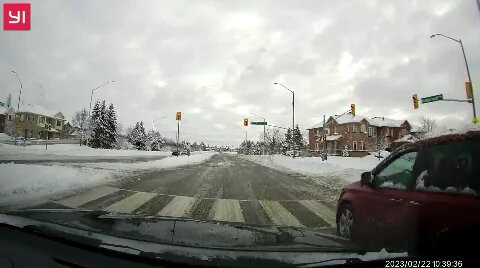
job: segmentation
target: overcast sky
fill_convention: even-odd
[[[62,111],[70,120],[74,112],[89,105],[90,90],[110,80],[116,81],[95,92],[94,99],[103,99],[114,104],[118,112],[119,121],[126,127],[142,120],[149,129],[154,119],[163,116],[169,117],[157,121],[155,127],[168,137],[174,137],[176,129],[175,112],[182,111],[181,137],[217,145],[237,145],[245,138],[244,117],[255,118],[248,113],[253,112],[266,117],[268,122],[280,126],[291,126],[291,93],[272,83],[280,82],[295,91],[295,119],[303,130],[322,120],[323,115],[339,114],[349,109],[350,103],[356,103],[358,115],[383,116],[416,122],[423,116],[437,118],[443,125],[456,126],[472,119],[471,104],[440,102],[423,105],[417,110],[413,110],[411,95],[416,92],[421,97],[442,93],[447,98],[465,98],[464,82],[467,76],[459,44],[444,38],[428,38],[433,33],[441,33],[463,40],[469,63],[476,96],[480,97],[480,18],[475,0],[455,1],[448,0],[356,1],[149,1],[43,1],[32,1],[31,32],[0,31],[0,100],[12,93],[15,107],[18,99],[18,83],[11,69],[19,74],[24,86],[22,102],[40,105],[51,110]],[[262,127],[249,126],[248,136],[257,140]]]

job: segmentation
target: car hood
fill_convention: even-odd
[[[208,248],[252,250],[280,250],[284,249],[290,251],[333,251],[356,250],[348,241],[326,232],[314,231],[301,228],[285,226],[268,226],[212,221],[203,221],[185,218],[163,217],[113,213],[102,211],[54,209],[34,209],[26,210],[11,211],[4,214],[18,216],[104,234],[119,237],[172,245]]]

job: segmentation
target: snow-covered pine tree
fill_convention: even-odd
[[[100,148],[101,146],[101,139],[100,137],[101,133],[100,128],[101,109],[100,102],[98,101],[97,100],[92,111],[91,116],[91,128],[92,130],[90,134],[89,145],[90,147],[95,148]]]
[[[299,128],[298,124],[297,124],[293,132],[292,143],[295,150],[303,150],[305,146],[305,141],[303,136]]]
[[[165,144],[165,140],[158,131],[150,130],[147,136],[148,142],[148,146],[151,151],[159,151],[164,145]]]
[[[143,124],[143,122],[137,122],[135,126],[132,130],[127,136],[127,141],[131,143],[137,150],[146,150],[146,146],[147,138]]]
[[[117,129],[117,119],[113,104],[110,104],[105,114],[105,124],[106,124],[105,128],[106,132],[105,135],[105,143],[103,148],[110,149],[114,148],[117,141],[118,132]]]

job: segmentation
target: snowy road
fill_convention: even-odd
[[[182,216],[205,220],[215,220],[237,222],[244,222],[250,224],[275,224],[295,226],[304,226],[309,228],[330,229],[335,225],[335,200],[343,183],[335,182],[335,178],[325,178],[325,186],[318,182],[323,180],[316,176],[314,184],[311,177],[295,173],[283,172],[260,165],[235,155],[225,154],[217,154],[204,163],[168,169],[154,170],[146,170],[113,184],[98,187],[58,200],[53,200],[38,207],[45,208],[57,208],[68,207],[105,210],[119,212],[182,217]]]

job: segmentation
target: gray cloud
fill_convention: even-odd
[[[108,80],[117,81],[96,92],[95,98],[105,99],[117,106],[119,119],[125,127],[142,119],[149,128],[152,120],[164,115],[170,118],[158,120],[155,127],[170,137],[174,137],[176,128],[175,111],[183,111],[182,136],[215,144],[239,144],[245,137],[242,119],[252,112],[265,116],[269,122],[282,126],[291,126],[291,94],[281,87],[274,86],[272,82],[281,82],[296,91],[296,120],[303,129],[322,119],[323,114],[338,114],[348,109],[350,103],[357,103],[357,113],[369,116],[381,115],[418,121],[421,116],[436,117],[443,125],[457,125],[471,120],[471,106],[460,103],[435,103],[421,106],[419,110],[412,110],[411,95],[416,92],[421,96],[443,93],[446,97],[463,98],[466,72],[458,44],[442,38],[429,39],[429,34],[439,32],[463,39],[469,61],[474,85],[480,85],[480,52],[477,48],[480,42],[480,19],[474,1],[373,1],[179,1],[154,1],[137,3],[132,1],[72,2],[56,1],[32,1],[32,30],[28,32],[0,32],[0,46],[2,53],[0,60],[0,98],[5,98],[10,91],[18,99],[18,83],[10,71],[14,69],[19,73],[24,84],[23,101],[62,111],[69,117],[79,108],[88,107],[90,90]],[[249,137],[257,138],[263,129],[248,127]]]

